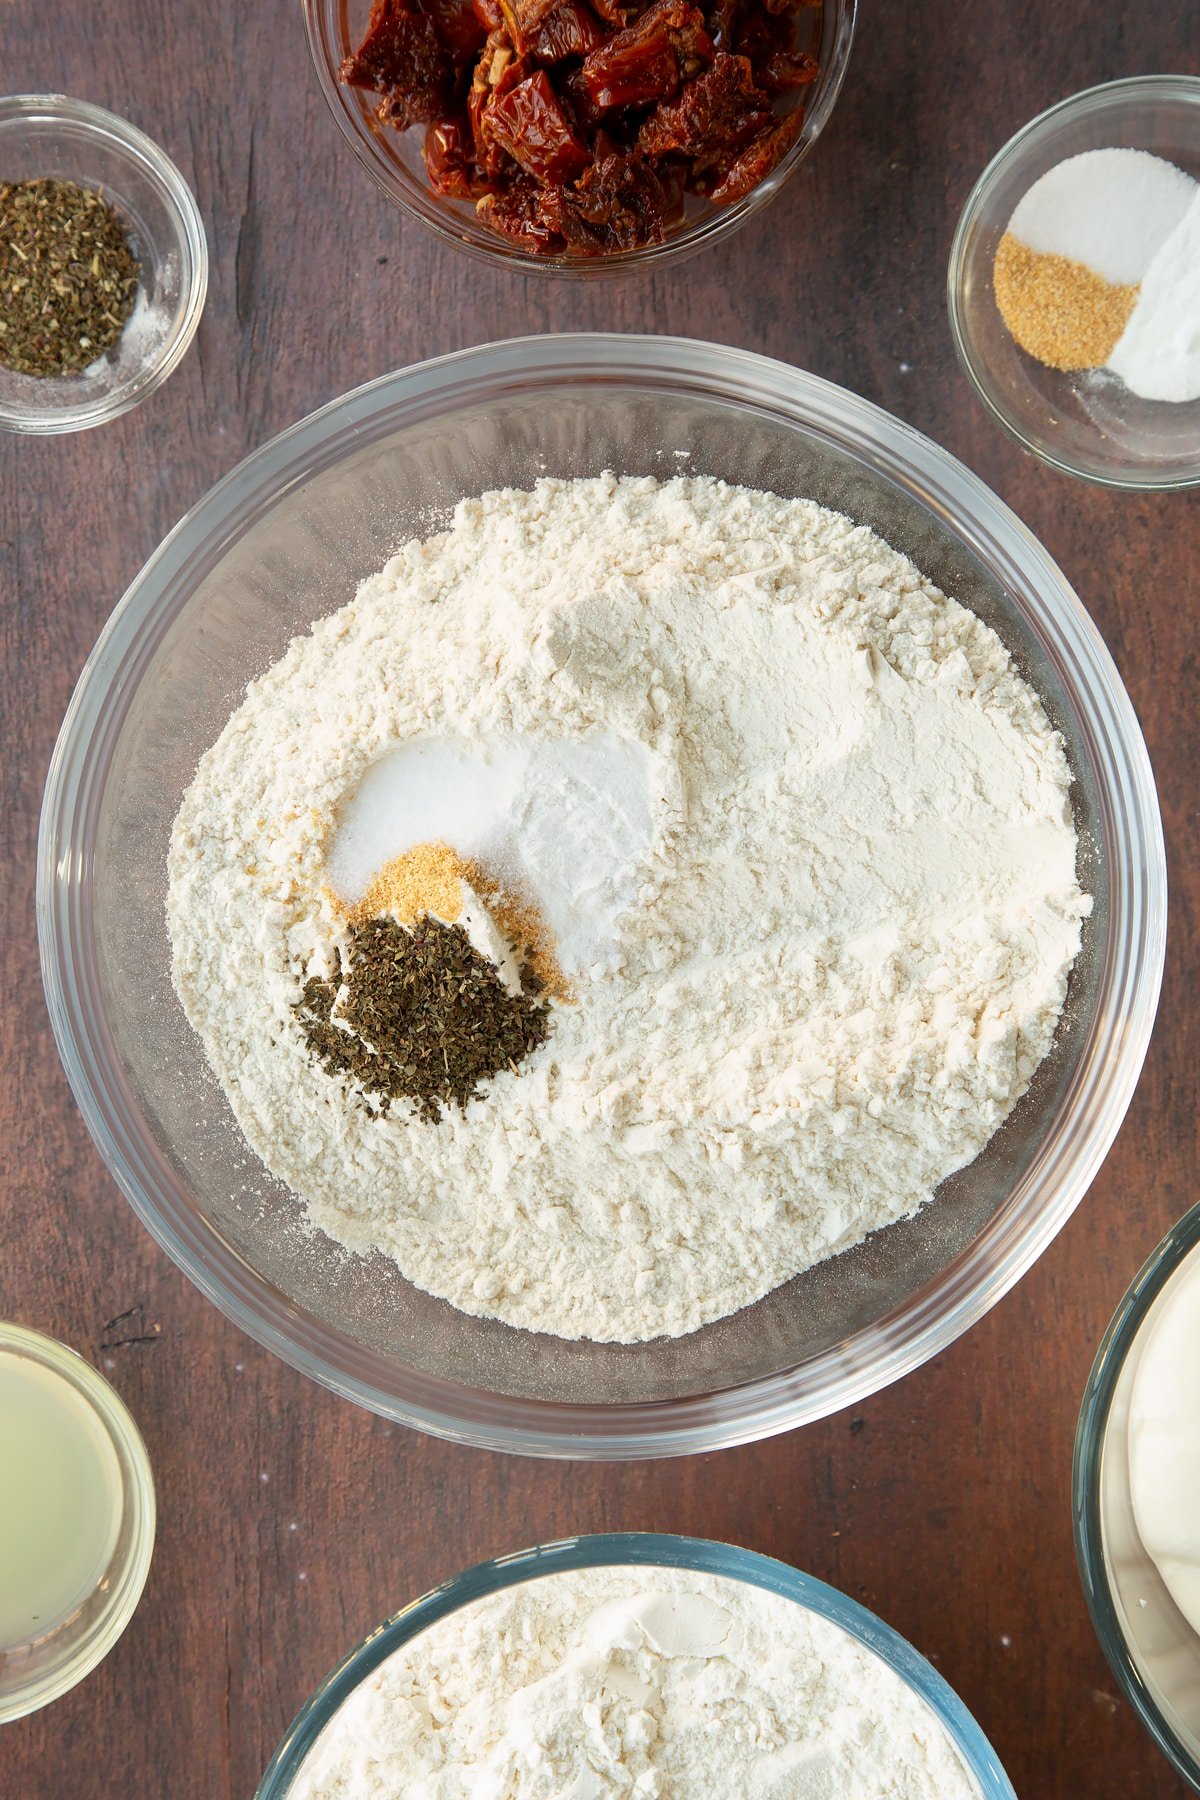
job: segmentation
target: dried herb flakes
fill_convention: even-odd
[[[43,377],[78,373],[117,342],[132,310],[141,274],[119,217],[100,194],[67,181],[43,178],[0,185],[0,363],[20,373]]]
[[[378,1097],[382,1114],[399,1096],[413,1100],[421,1117],[436,1124],[448,1102],[464,1107],[487,1079],[519,1062],[546,1039],[550,1022],[546,1003],[534,993],[509,994],[493,965],[473,948],[463,928],[425,917],[409,929],[387,916],[369,919],[351,927],[344,969],[340,961],[332,979],[308,978],[294,1009],[308,1046],[330,1072],[346,1075],[365,1091]]]

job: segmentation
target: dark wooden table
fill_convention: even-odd
[[[1078,1401],[1101,1330],[1142,1258],[1195,1197],[1197,1033],[1190,1004],[1200,972],[1195,830],[1196,636],[1189,586],[1197,548],[1197,498],[1111,495],[1056,477],[1019,452],[983,414],[954,363],[942,298],[947,253],[957,212],[982,165],[1020,123],[1062,95],[1120,74],[1197,68],[1195,19],[1181,0],[1149,0],[1135,11],[1090,0],[927,0],[920,6],[867,0],[840,109],[809,164],[768,212],[724,246],[662,276],[577,287],[485,272],[395,213],[344,150],[311,75],[296,0],[116,0],[92,10],[69,0],[0,0],[0,87],[66,91],[129,116],[169,150],[193,185],[209,230],[213,279],[196,346],[167,386],[132,416],[72,439],[0,441],[0,592],[3,596],[0,1055],[0,1313],[66,1339],[105,1370],[141,1422],[157,1475],[161,1523],[148,1588],[132,1626],[100,1670],[53,1708],[0,1731],[0,1793],[8,1800],[246,1800],[289,1718],[334,1661],[392,1608],[475,1560],[569,1532],[652,1527],[725,1537],[799,1564],[873,1607],[928,1654],[977,1714],[1025,1800],[1180,1795],[1182,1788],[1120,1699],[1088,1623],[1072,1549],[1068,1473]],[[318,1390],[228,1325],[153,1247],[100,1165],[61,1074],[41,996],[34,928],[34,849],[43,775],[72,685],[103,620],[162,534],[236,461],[282,427],[360,381],[412,360],[518,332],[600,327],[675,332],[735,343],[808,367],[881,403],[956,452],[1016,508],[1071,576],[1114,652],[1144,725],[1160,781],[1174,885],[1169,965],[1154,1047],[1119,1142],[1076,1217],[1016,1292],[940,1359],[859,1409],[773,1442],[711,1457],[611,1467],[545,1463],[466,1451],[391,1426]],[[161,1331],[154,1341],[103,1351],[106,1322],[136,1304]]]

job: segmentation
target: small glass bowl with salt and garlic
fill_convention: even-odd
[[[1073,1500],[1076,1547],[1087,1603],[1105,1654],[1132,1708],[1178,1772],[1200,1793],[1200,1405],[1200,1208],[1197,1203],[1163,1239],[1130,1285],[1100,1345],[1084,1397],[1075,1445]]]
[[[948,282],[949,318],[960,362],[987,409],[1020,443],[1054,468],[1120,489],[1168,489],[1200,483],[1200,78],[1161,74],[1112,82],[1066,99],[1018,131],[984,171],[966,203],[952,245]]]

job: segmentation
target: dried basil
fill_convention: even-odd
[[[476,951],[462,928],[425,917],[409,928],[389,917],[375,917],[351,927],[344,968],[340,959],[332,979],[308,978],[294,1009],[308,1046],[329,1071],[350,1077],[363,1090],[378,1097],[382,1114],[400,1096],[413,1101],[424,1120],[439,1122],[445,1104],[463,1106],[480,1092],[480,1083],[519,1062],[546,1039],[550,1025],[548,1009],[527,971],[524,984],[535,991],[509,994],[492,963]]]

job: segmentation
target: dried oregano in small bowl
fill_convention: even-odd
[[[164,382],[183,358],[200,322],[207,286],[207,248],[203,220],[183,176],[161,149],[137,127],[100,107],[65,95],[29,94],[0,96],[0,431],[39,435],[62,434],[98,426],[138,406]]]
[[[17,372],[37,376],[62,376],[81,372],[117,342],[132,311],[142,273],[119,215],[100,193],[70,181],[48,177],[0,184],[0,362]]]

